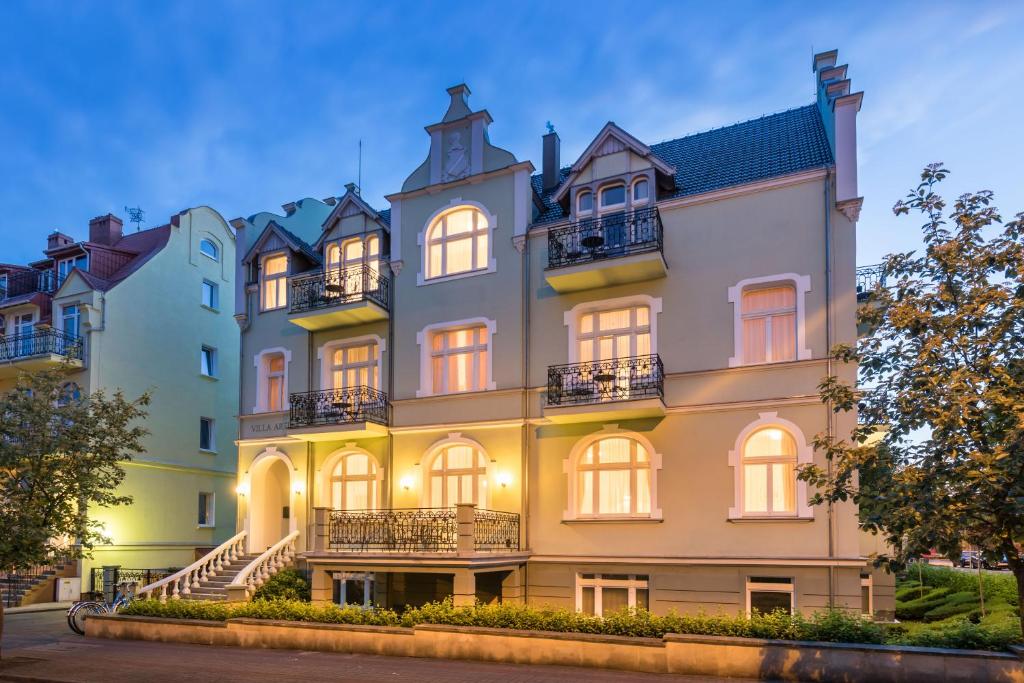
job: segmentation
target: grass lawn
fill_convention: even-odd
[[[1018,616],[1018,597],[1014,577],[1009,573],[983,572],[984,612],[981,603],[977,572],[925,565],[910,567],[906,574],[897,578],[896,591],[896,616],[906,634],[902,639],[922,645],[973,647],[988,649],[996,649],[1012,643],[1021,642],[1020,622]]]

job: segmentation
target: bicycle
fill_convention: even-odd
[[[124,582],[120,584],[111,603],[91,600],[75,602],[69,609],[67,613],[67,622],[71,630],[79,635],[85,635],[84,620],[91,615],[116,613],[120,609],[131,602],[134,596],[135,583]]]

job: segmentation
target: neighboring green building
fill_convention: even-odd
[[[235,238],[232,230],[215,210],[202,206],[175,214],[168,225],[124,234],[121,220],[110,214],[90,220],[88,241],[78,241],[57,231],[48,236],[43,259],[28,266],[0,265],[0,394],[12,388],[20,371],[55,365],[68,357],[82,369],[70,378],[83,393],[121,388],[130,399],[151,390],[146,450],[126,466],[127,475],[120,492],[134,497],[133,505],[92,511],[105,527],[112,544],[95,548],[92,558],[80,563],[84,591],[89,589],[90,569],[109,564],[140,570],[182,566],[234,535],[236,511],[234,484],[237,458],[235,416],[237,407],[239,331],[230,311],[234,286]]]

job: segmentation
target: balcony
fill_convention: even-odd
[[[437,556],[478,560],[520,553],[520,514],[480,509],[473,504],[460,504],[450,508],[416,508],[348,511],[316,508],[314,512],[315,528],[314,551],[322,556],[364,556],[368,555]]]
[[[548,264],[545,274],[546,281],[555,291],[562,293],[660,278],[666,275],[667,270],[663,255],[663,229],[658,207],[649,207],[629,212],[623,212],[577,221],[565,227],[550,230],[548,234]]]
[[[387,319],[389,315],[391,288],[390,279],[376,268],[368,266],[350,268],[331,268],[311,274],[290,277],[290,291],[289,321],[305,329],[312,331],[359,324]]]
[[[385,393],[365,385],[347,388],[290,394],[290,402],[288,426],[288,435],[307,441],[324,441],[342,438],[355,438],[387,435],[389,399]]]
[[[8,273],[5,285],[0,285],[0,305],[4,305],[7,301],[36,293],[52,293],[56,288],[57,283],[52,270],[43,271],[28,271]]]
[[[872,292],[878,283],[884,288],[886,285],[884,270],[884,264],[873,264],[875,265],[861,266],[856,268],[856,290],[858,302],[863,302],[869,299]]]
[[[544,411],[545,418],[556,423],[581,422],[656,417],[665,415],[664,394],[664,370],[660,356],[648,355],[554,366],[549,367],[546,405]]]
[[[76,367],[81,367],[83,358],[83,343],[81,337],[75,336],[50,328],[37,328],[33,333],[24,335],[20,334],[0,336],[0,378],[9,378],[17,375],[19,371],[32,371],[55,366],[67,361]]]

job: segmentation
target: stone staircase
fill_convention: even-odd
[[[63,576],[67,574],[65,570],[74,566],[71,564],[58,564],[25,573],[0,573],[0,602],[5,608],[21,606],[26,597],[43,589],[48,589],[51,596],[53,591],[53,580],[59,576]]]
[[[251,553],[239,556],[235,560],[225,563],[217,575],[200,581],[199,587],[192,587],[190,593],[181,595],[180,598],[192,600],[223,601],[227,599],[226,587],[232,583],[237,575],[249,564],[260,556],[260,553]]]

